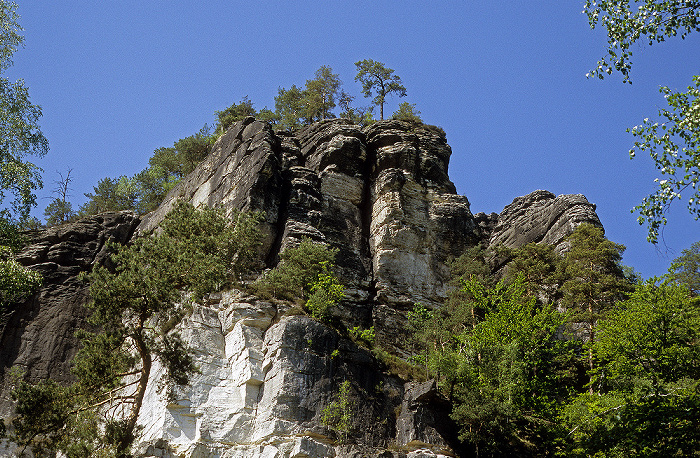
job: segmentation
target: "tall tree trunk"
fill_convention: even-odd
[[[141,360],[142,364],[139,381],[131,410],[125,421],[123,434],[118,445],[117,454],[120,458],[129,456],[127,453],[134,440],[134,433],[138,417],[143,401],[149,378],[152,365],[152,358],[141,333],[132,336]]]

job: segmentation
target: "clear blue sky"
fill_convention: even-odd
[[[386,110],[390,114],[403,99],[415,104],[426,122],[444,127],[453,152],[449,172],[460,194],[468,196],[474,212],[500,212],[513,198],[541,188],[558,194],[581,193],[595,204],[609,238],[628,247],[623,260],[646,276],[664,274],[671,259],[700,238],[700,226],[681,205],[671,214],[660,251],[645,241],[646,232],[629,210],[654,189],[652,180],[658,176],[649,157],[640,156],[631,161],[627,153],[633,141],[624,130],[656,115],[664,100],[657,90],[660,84],[683,90],[700,70],[700,35],[634,50],[633,85],[624,85],[616,74],[603,81],[586,79],[585,74],[604,53],[606,40],[602,30],[590,31],[580,1],[547,0],[542,2],[386,1],[145,1],[98,2],[81,0],[59,2],[18,0],[27,46],[16,54],[9,77],[26,79],[33,102],[43,106],[42,130],[50,141],[50,153],[37,163],[45,170],[45,189],[39,192],[38,217],[49,202],[56,174],[72,168],[72,202],[77,209],[100,178],[132,175],[145,168],[153,151],[214,122],[214,113],[248,96],[257,108],[272,107],[278,88],[304,84],[321,65],[329,65],[341,77],[346,91],[357,96],[356,104],[366,104],[354,79],[356,61],[369,58],[383,62],[401,76],[409,97],[390,101]]]

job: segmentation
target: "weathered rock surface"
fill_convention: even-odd
[[[70,379],[70,363],[77,350],[77,340],[74,336],[75,330],[84,326],[87,312],[84,306],[88,298],[86,284],[77,278],[80,273],[91,269],[94,264],[104,262],[107,257],[106,242],[126,243],[132,235],[139,221],[132,213],[120,212],[103,214],[48,229],[34,235],[30,244],[18,256],[19,262],[42,274],[43,286],[36,294],[23,304],[14,308],[2,319],[0,331],[0,415],[7,415],[10,411],[8,370],[15,365],[24,370],[26,379],[32,381],[48,378],[66,382]]]
[[[45,274],[46,284],[38,295],[13,314],[2,331],[1,356],[4,370],[15,364],[25,367],[31,380],[47,377],[68,381],[70,360],[75,353],[74,329],[84,325],[86,289],[74,276],[104,259],[104,240],[127,241],[138,224],[137,235],[155,230],[177,199],[229,209],[261,211],[266,238],[261,251],[261,261],[269,268],[279,260],[279,253],[306,237],[338,249],[339,274],[346,287],[346,299],[334,313],[346,326],[374,326],[378,342],[401,355],[407,311],[417,302],[437,308],[447,295],[448,261],[473,245],[518,247],[533,241],[554,244],[562,251],[564,238],[582,221],[600,225],[593,206],[581,195],[558,196],[542,190],[517,198],[499,214],[471,214],[468,198],[458,195],[447,174],[451,150],[440,128],[397,121],[381,121],[364,130],[342,119],[325,120],[294,132],[275,133],[267,124],[248,118],[233,125],[215,145],[210,156],[170,192],[161,206],[140,221],[128,213],[104,215],[46,231],[19,258]],[[181,334],[194,352],[201,371],[187,387],[169,387],[162,383],[163,369],[155,364],[139,422],[144,430],[138,446],[143,456],[176,457],[413,457],[466,456],[455,444],[455,429],[448,416],[449,409],[432,384],[410,384],[387,374],[370,353],[330,328],[297,313],[287,304],[267,301],[233,290],[213,298],[207,306],[197,306],[180,326]],[[340,444],[338,433],[321,422],[322,410],[337,397],[340,384],[347,379],[351,383],[352,423],[350,444]],[[0,407],[10,409],[5,385]]]
[[[430,306],[436,306],[444,301],[449,273],[447,262],[450,257],[457,257],[477,240],[476,229],[467,198],[458,195],[447,174],[448,164],[451,151],[442,132],[435,128],[395,121],[390,121],[372,125],[367,132],[368,146],[375,154],[369,181],[370,185],[371,213],[369,242],[372,259],[377,302],[396,307],[411,307],[417,302]]]

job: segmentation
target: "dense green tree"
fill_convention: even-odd
[[[622,456],[653,457],[694,456],[700,446],[700,403],[698,392],[700,381],[700,300],[691,297],[688,290],[682,286],[651,279],[638,287],[632,295],[598,324],[597,338],[592,347],[601,366],[592,372],[597,384],[603,388],[601,393],[581,395],[567,406],[563,416],[570,429],[564,456],[589,456],[612,457]]]
[[[563,257],[555,253],[553,245],[531,242],[521,247],[514,249],[499,248],[498,253],[510,260],[505,270],[505,278],[509,281],[513,281],[517,276],[522,274],[525,282],[527,293],[543,303],[552,303],[558,298],[558,291],[561,280],[559,266]]]
[[[35,190],[42,187],[40,168],[26,160],[27,156],[43,157],[48,152],[48,142],[39,128],[38,121],[42,114],[41,107],[31,104],[28,89],[22,79],[12,82],[2,74],[12,65],[12,55],[25,41],[20,33],[22,29],[18,23],[17,3],[0,0],[0,203],[7,205],[5,198],[10,194],[14,198],[9,202],[10,208],[2,208],[2,217],[10,219],[24,219],[28,217],[30,209],[36,205]]]
[[[567,239],[570,247],[560,265],[561,273],[564,279],[561,287],[562,303],[570,313],[571,325],[578,328],[572,331],[575,335],[588,342],[593,342],[596,337],[596,326],[599,319],[619,300],[631,289],[623,274],[620,262],[625,246],[606,240],[602,229],[587,223],[583,223],[577,227]],[[589,371],[594,371],[594,354],[589,350],[588,359]],[[592,383],[589,388],[591,395],[594,389]]]
[[[278,126],[281,121],[281,117],[275,112],[266,107],[265,107],[259,111],[257,115],[257,119],[269,123],[275,128]]]
[[[65,223],[73,220],[77,214],[73,209],[71,202],[59,199],[60,198],[54,198],[44,210],[44,215],[47,227],[49,227]]]
[[[278,88],[278,95],[274,97],[275,103],[275,112],[279,118],[279,125],[282,129],[289,130],[297,129],[309,121],[306,117],[306,113],[304,99],[304,91],[295,85],[291,85],[290,89]]]
[[[328,66],[321,66],[315,73],[315,78],[311,80],[307,80],[304,93],[304,103],[306,106],[307,118],[316,121],[334,117],[331,111],[336,105],[336,101],[339,96],[340,87],[342,83],[337,74],[332,73],[332,68]]]
[[[133,177],[138,189],[138,200],[136,206],[136,211],[141,214],[144,214],[154,210],[162,203],[168,193],[180,180],[177,175],[171,173],[159,164],[154,164],[138,173]]]
[[[632,210],[639,213],[638,222],[647,225],[649,242],[658,242],[659,230],[667,221],[665,215],[673,201],[682,200],[681,192],[690,192],[690,198],[686,195],[688,211],[698,219],[700,215],[700,131],[700,75],[696,75],[686,92],[676,92],[667,87],[660,88],[668,104],[668,108],[659,110],[660,121],[645,119],[643,123],[629,130],[636,139],[629,155],[634,158],[637,152],[648,152],[663,177],[656,179],[658,189]],[[675,0],[646,0],[638,2],[627,0],[586,0],[584,10],[593,29],[599,24],[606,28],[608,39],[607,54],[588,75],[602,78],[616,70],[622,74],[625,82],[630,82],[632,46],[639,41],[652,45],[678,35],[684,38],[690,33],[700,30],[700,5],[697,1]]]
[[[682,251],[680,256],[672,261],[668,275],[672,280],[688,288],[693,295],[700,296],[700,241],[692,244],[689,248]]]
[[[362,82],[362,91],[365,97],[372,97],[373,93],[377,94],[372,100],[373,104],[380,107],[380,119],[384,120],[384,105],[387,95],[394,94],[400,97],[406,96],[406,89],[402,84],[400,77],[393,74],[394,70],[387,67],[382,63],[374,61],[370,59],[366,59],[355,63],[358,72],[354,80]]]
[[[20,445],[33,447],[49,439],[65,452],[70,448],[84,452],[73,456],[95,456],[108,451],[119,457],[127,457],[136,433],[136,423],[154,361],[158,360],[165,369],[168,380],[176,384],[185,384],[196,369],[191,355],[173,328],[192,303],[201,303],[210,292],[218,290],[237,280],[240,273],[247,269],[254,257],[258,236],[256,214],[235,214],[228,219],[221,210],[195,208],[180,201],[167,216],[157,234],[138,238],[130,246],[113,246],[112,261],[117,268],[111,270],[98,265],[89,275],[91,300],[89,307],[92,311],[89,320],[100,332],[80,332],[82,347],[75,359],[74,372],[78,381],[65,393],[53,390],[46,395],[70,397],[70,402],[60,409],[69,409],[71,420],[67,421],[65,411],[51,416],[52,425],[42,424],[44,412],[31,408],[32,397],[26,398],[27,408],[20,402],[11,439]],[[17,397],[29,389],[26,385],[20,385]],[[72,419],[77,413],[83,416],[77,423]],[[93,433],[82,437],[85,430]],[[103,427],[97,427],[97,419]]]
[[[345,296],[344,292],[345,288],[340,282],[338,278],[332,270],[333,266],[329,261],[322,261],[320,264],[321,270],[317,275],[316,279],[310,285],[309,297],[304,307],[311,313],[311,316],[322,321],[327,321],[330,316],[331,309],[339,303]]]
[[[113,211],[134,210],[136,207],[138,196],[135,184],[132,180],[125,176],[114,179],[110,178],[105,178],[99,181],[97,186],[93,188],[94,193],[87,193],[83,194],[89,199],[86,203],[82,205],[79,211],[80,216],[92,215],[108,211]]]
[[[172,169],[167,169],[168,171],[181,178],[193,171],[196,166],[208,156],[211,151],[214,137],[211,132],[209,126],[205,124],[198,132],[193,135],[186,137],[175,142],[173,146],[175,153],[176,163]]]
[[[13,252],[9,246],[0,245],[0,322],[3,321],[2,316],[8,309],[11,305],[21,301],[38,288],[42,282],[42,278],[40,274],[28,269],[16,262],[13,258]]]
[[[328,274],[332,273],[333,264],[338,250],[330,248],[326,244],[316,243],[307,238],[303,238],[299,245],[287,248],[280,255],[280,261],[277,266],[259,277],[253,285],[253,289],[259,294],[288,300],[301,299],[307,299],[315,282],[324,271]]]
[[[450,319],[455,318],[458,322],[469,323],[472,327],[486,312],[476,307],[469,307],[469,317],[462,317],[465,304],[473,300],[472,288],[464,288],[465,282],[476,280],[481,285],[488,287],[495,286],[495,280],[492,274],[492,270],[488,259],[492,254],[490,250],[485,250],[480,244],[466,249],[464,253],[450,262],[450,273],[451,279],[449,283],[450,288],[445,305],[439,313],[443,315],[449,315]]]
[[[439,386],[454,405],[452,416],[460,426],[460,438],[473,446],[477,456],[542,456],[551,448],[557,400],[568,396],[568,384],[563,382],[565,375],[561,359],[568,355],[568,342],[557,339],[557,331],[566,318],[550,304],[541,307],[526,291],[524,279],[521,275],[508,284],[503,280],[491,287],[485,286],[475,277],[463,279],[463,287],[470,299],[449,310],[440,309],[430,312],[417,306],[409,316],[410,321],[423,324],[419,327],[425,340],[430,375],[437,378]],[[484,311],[475,323],[471,317],[474,309]]]
[[[392,114],[392,119],[413,122],[422,123],[422,119],[420,117],[420,111],[417,110],[415,104],[411,104],[407,102],[402,102],[399,106],[397,111]]]
[[[215,131],[220,134],[224,133],[233,123],[244,119],[249,116],[255,117],[258,113],[254,108],[252,103],[246,95],[238,104],[235,103],[222,111],[216,111],[215,114],[219,120]]]

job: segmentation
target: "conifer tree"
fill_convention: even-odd
[[[570,313],[570,323],[582,325],[583,341],[594,342],[597,322],[619,300],[623,299],[625,292],[630,291],[631,287],[624,277],[620,263],[625,247],[605,239],[603,230],[588,223],[583,223],[567,238],[571,247],[561,263],[561,273],[565,279],[561,287],[563,296],[562,303]],[[589,371],[594,369],[594,355],[589,349],[588,358]],[[594,389],[592,385],[588,388],[592,394]]]
[[[514,249],[500,248],[498,253],[507,257],[510,261],[506,268],[505,278],[512,282],[518,275],[522,274],[526,285],[527,293],[542,303],[550,303],[557,299],[559,282],[559,265],[562,259],[554,250],[554,245],[532,242],[521,247]]]
[[[107,456],[126,457],[137,434],[136,424],[155,360],[164,366],[168,382],[183,386],[197,369],[188,349],[173,328],[192,303],[202,303],[210,292],[219,290],[237,280],[240,273],[248,268],[253,259],[257,242],[257,215],[236,213],[229,220],[220,209],[195,209],[192,205],[179,202],[163,221],[159,233],[138,238],[130,246],[115,246],[111,259],[114,269],[98,265],[89,275],[91,301],[88,306],[92,312],[89,321],[97,328],[97,332],[79,331],[82,347],[74,361],[75,384],[65,389],[45,381],[37,385],[20,383],[15,391],[19,415],[13,422],[14,429],[10,438],[20,446],[41,450],[49,445],[56,451],[73,451],[71,456]],[[40,393],[56,411],[48,419],[42,410],[30,407]]]
[[[341,83],[338,75],[332,73],[332,68],[328,66],[321,66],[315,73],[315,78],[306,82],[306,88],[304,92],[304,96],[308,119],[321,120],[334,117],[331,111],[336,105],[336,101],[339,95]]]
[[[246,95],[238,104],[235,103],[221,111],[216,111],[215,114],[218,119],[218,124],[215,130],[218,134],[222,134],[234,123],[244,119],[249,116],[256,116],[257,112],[252,103]]]
[[[376,62],[371,59],[366,59],[355,63],[358,72],[354,80],[362,82],[362,91],[365,97],[371,97],[375,92],[376,94],[372,101],[376,105],[380,107],[380,119],[384,120],[384,104],[386,100],[386,96],[393,93],[400,97],[406,97],[406,89],[403,85],[401,79],[398,75],[394,75],[394,70],[387,67],[382,62]]]

